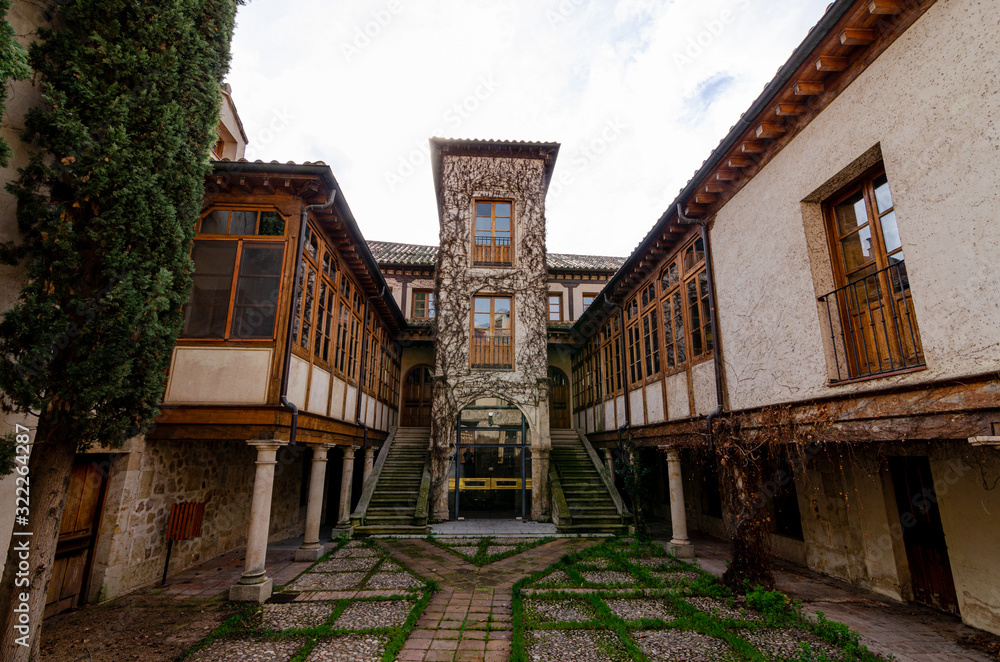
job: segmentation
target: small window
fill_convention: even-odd
[[[597,294],[589,293],[584,293],[582,299],[583,311],[586,311],[593,303],[596,300]]]
[[[511,369],[513,364],[512,299],[508,296],[475,296],[472,303],[472,325],[470,339],[470,363],[473,368]]]
[[[560,322],[563,320],[562,299],[562,295],[558,293],[550,293],[548,296],[548,318],[550,322]]]
[[[476,201],[475,206],[476,215],[473,237],[473,264],[484,266],[511,266],[513,260],[512,239],[513,217],[513,204],[509,201]]]
[[[201,219],[199,234],[205,235],[233,235],[284,236],[285,220],[279,213],[267,211],[245,210],[215,209]]]
[[[413,297],[413,308],[412,317],[416,319],[431,319],[435,318],[436,312],[436,304],[434,292],[427,290],[415,290]]]

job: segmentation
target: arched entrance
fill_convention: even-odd
[[[431,422],[432,388],[433,369],[427,365],[419,365],[412,368],[407,374],[404,380],[403,391],[403,408],[400,427],[429,427]]]
[[[571,427],[569,380],[563,371],[551,365],[548,370],[548,376],[550,384],[550,396],[549,400],[550,410],[550,428],[565,429]]]
[[[527,438],[528,425],[524,415],[516,405],[499,398],[480,398],[463,409],[459,415],[456,448],[449,471],[450,517],[457,519],[527,519],[530,513],[531,493],[531,453]]]

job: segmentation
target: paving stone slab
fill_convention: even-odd
[[[424,584],[406,572],[378,572],[371,577],[366,584],[366,589],[397,589],[420,588]]]
[[[572,622],[582,622],[596,619],[597,615],[591,603],[581,599],[529,599],[524,601],[524,608],[527,613],[539,615],[541,621],[547,623]]]
[[[788,659],[799,659],[803,649],[803,644],[808,644],[813,654],[821,653],[833,660],[841,660],[845,659],[843,652],[809,632],[798,628],[768,628],[759,630],[751,629],[746,629],[735,631],[739,636],[753,645],[770,660],[777,662]]]
[[[457,545],[455,546],[449,546],[449,549],[454,552],[462,555],[470,557],[474,557],[478,552],[478,545],[474,546],[470,545]]]
[[[395,572],[403,570],[402,566],[394,561],[390,560],[385,560],[382,564],[378,569],[381,572]]]
[[[387,638],[380,635],[345,635],[320,642],[308,656],[305,662],[380,662],[385,651]]]
[[[301,647],[301,642],[295,641],[218,640],[198,651],[189,658],[189,662],[284,662],[291,659]]]
[[[722,618],[752,622],[761,622],[762,618],[760,614],[747,608],[731,607],[724,601],[709,597],[698,597],[696,598],[685,598],[685,601],[700,610]]]
[[[288,590],[296,591],[319,590],[339,590],[358,586],[367,573],[363,572],[344,572],[342,573],[305,573],[291,584],[287,586]]]
[[[336,629],[360,630],[372,628],[386,628],[402,626],[416,602],[412,601],[400,600],[369,601],[358,601],[351,603],[332,625]]]
[[[570,659],[574,662],[618,662],[630,659],[617,637],[609,630],[561,630],[534,630],[526,633],[526,658],[535,662],[566,662]]]
[[[572,578],[564,571],[558,570],[537,580],[532,584],[536,586],[547,586],[551,585],[568,586],[574,586],[576,585]]]
[[[619,571],[582,571],[581,574],[586,582],[593,584],[606,585],[631,585],[637,582],[636,578],[628,573]]]
[[[657,661],[667,661],[684,660],[688,662],[720,662],[734,659],[733,651],[724,641],[688,630],[649,630],[637,633],[633,637],[640,650],[651,659]]]
[[[303,603],[265,604],[262,609],[261,620],[264,627],[271,630],[280,631],[289,629],[310,628],[318,627],[326,622],[332,613],[335,605],[327,602],[311,602]]]
[[[505,554],[514,550],[518,547],[515,545],[503,545],[491,544],[487,550],[487,555],[490,556]]]
[[[675,616],[671,613],[669,604],[664,600],[638,598],[640,599],[618,598],[606,598],[605,602],[613,614],[627,621],[635,621],[643,619],[657,619],[665,621],[675,620]]]
[[[692,571],[674,571],[670,572],[652,572],[653,577],[672,586],[685,586],[697,580],[700,575]]]
[[[384,556],[381,552],[366,546],[360,546],[356,547],[348,547],[342,548],[332,554],[330,558],[334,559],[339,558],[353,558],[377,556]]]

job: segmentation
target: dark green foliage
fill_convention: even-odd
[[[746,593],[746,605],[752,609],[759,611],[767,623],[773,625],[781,624],[788,620],[790,613],[790,604],[786,595],[778,591],[770,591],[762,587],[758,586]]]
[[[15,33],[13,28],[5,18],[11,6],[10,0],[0,0],[0,116],[2,116],[8,92],[7,83],[11,80],[24,79],[30,77],[30,69],[27,62],[27,51],[14,39]],[[0,137],[0,166],[4,167],[8,165],[11,150],[7,142]]]
[[[6,262],[24,262],[29,281],[0,324],[0,386],[4,410],[44,412],[52,429],[84,448],[96,442],[117,445],[146,429],[157,412],[169,357],[181,325],[181,310],[190,289],[190,246],[203,195],[203,181],[219,118],[222,78],[227,71],[236,0],[170,0],[142,3],[119,0],[71,0],[62,5],[51,29],[39,29],[40,40],[30,48],[29,61],[39,77],[47,107],[27,114],[24,137],[37,151],[9,189],[18,197],[18,221],[24,243],[3,245],[2,256]]]
[[[0,437],[0,478],[1,478],[13,472],[15,465],[16,450],[15,435],[12,433],[8,433]]]

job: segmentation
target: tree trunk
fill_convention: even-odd
[[[731,447],[722,449],[722,465],[732,522],[732,556],[730,564],[723,576],[723,583],[735,592],[742,593],[757,586],[773,589],[775,583],[771,570],[771,560],[769,546],[768,513],[762,494],[764,469],[762,454],[741,454]]]
[[[0,602],[6,609],[0,643],[0,659],[12,662],[35,662],[39,659],[40,633],[48,589],[51,578],[56,546],[76,449],[75,441],[66,438],[62,427],[49,424],[50,417],[46,411],[40,418],[29,461],[30,511],[27,525],[15,522],[0,589]],[[28,531],[32,535],[16,535]],[[27,611],[17,611],[25,605]]]

